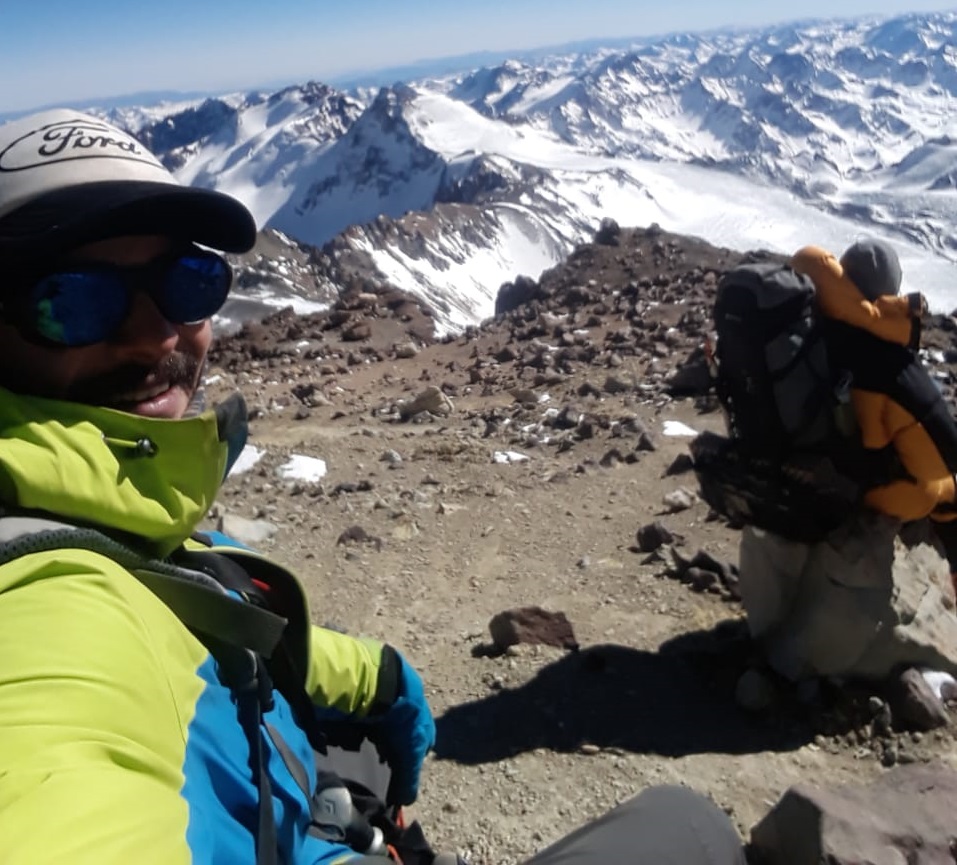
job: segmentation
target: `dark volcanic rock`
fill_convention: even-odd
[[[248,322],[236,333],[219,337],[210,349],[209,362],[230,371],[249,369],[251,361],[274,363],[284,357],[296,360],[319,360],[338,357],[355,350],[356,343],[366,343],[370,351],[388,355],[397,343],[429,344],[434,342],[434,325],[430,314],[416,298],[389,287],[365,286],[366,291],[345,293],[333,308],[323,312],[299,315],[290,307],[277,311],[256,322]]]
[[[608,218],[604,218],[601,223],[599,229],[596,233],[595,238],[595,243],[606,246],[619,246],[621,234],[621,229],[619,225],[614,219]]]
[[[571,624],[563,612],[551,613],[539,607],[526,607],[497,613],[489,622],[489,629],[494,645],[501,649],[520,643],[541,644],[563,648],[577,650],[578,646]]]
[[[674,536],[670,530],[660,522],[657,521],[646,525],[638,529],[636,538],[639,551],[644,552],[652,552],[664,545],[674,542]]]
[[[545,299],[546,295],[542,290],[539,284],[527,276],[518,276],[515,281],[503,284],[500,288],[496,298],[495,311],[496,316],[516,309],[535,300]]]
[[[823,789],[804,784],[791,788],[767,816],[751,832],[751,846],[757,861],[766,865],[818,865],[825,862],[835,865],[859,865],[863,863],[948,863],[957,861],[957,821],[954,811],[957,800],[957,771],[941,764],[925,766],[910,765],[893,769],[869,786],[851,786]]]

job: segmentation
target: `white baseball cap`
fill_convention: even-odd
[[[128,134],[101,119],[69,109],[53,109],[0,125],[0,264],[54,255],[79,244],[121,235],[164,234],[230,252],[245,252],[254,245],[256,234],[255,220],[245,206],[233,197],[217,191],[181,185],[144,146]]]

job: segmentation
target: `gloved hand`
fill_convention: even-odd
[[[427,753],[434,746],[436,730],[431,711],[426,700],[422,679],[397,650],[395,655],[399,663],[399,678],[396,700],[376,721],[378,744],[391,770],[392,775],[387,796],[388,804],[409,805],[417,798],[421,767]]]

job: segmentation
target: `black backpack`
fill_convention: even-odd
[[[784,265],[772,263],[743,264],[724,275],[718,285],[713,317],[717,341],[715,353],[717,394],[728,416],[729,434],[751,455],[781,459],[791,452],[825,451],[834,436],[836,380],[830,369],[825,342],[815,314],[813,281]]]
[[[728,437],[704,434],[690,445],[702,494],[711,507],[735,525],[753,525],[794,540],[812,542],[823,538],[856,512],[861,499],[861,487],[841,470],[849,452],[858,448],[856,428],[846,422],[854,416],[849,403],[850,377],[829,364],[825,324],[816,315],[813,281],[782,264],[766,262],[741,265],[726,273],[719,282],[713,312],[716,342],[712,356],[715,389],[727,417]]]

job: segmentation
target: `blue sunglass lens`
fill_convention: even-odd
[[[196,254],[183,256],[175,260],[165,273],[160,289],[154,295],[154,299],[166,318],[175,323],[194,323],[209,318],[221,308],[227,298],[232,278],[230,267],[224,259],[212,254]]]
[[[232,274],[227,261],[212,253],[197,252],[178,257],[171,262],[139,268],[97,269],[55,272],[41,278],[30,288],[27,306],[30,327],[44,339],[66,346],[84,346],[109,339],[119,329],[130,310],[130,292],[138,284],[128,271],[161,269],[162,276],[152,289],[144,286],[168,321],[180,324],[199,322],[210,317],[222,307],[231,286]]]
[[[107,273],[78,271],[51,274],[36,282],[30,292],[31,323],[37,334],[53,342],[69,346],[87,345],[104,340],[120,326],[129,311],[129,294],[120,278]]]

